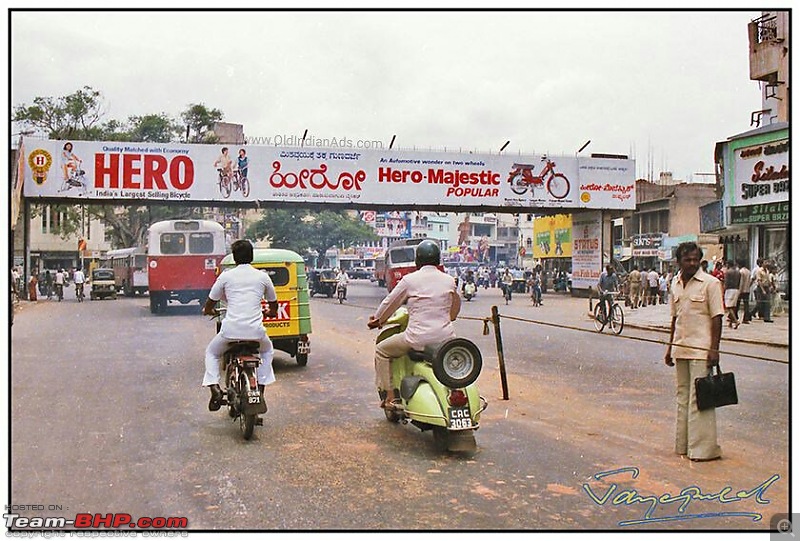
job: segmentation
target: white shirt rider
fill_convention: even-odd
[[[262,299],[266,298],[269,305],[266,317],[276,317],[278,308],[277,296],[271,280],[267,273],[255,269],[251,264],[253,257],[252,245],[247,240],[236,240],[231,247],[237,266],[221,274],[212,287],[203,309],[204,314],[213,316],[216,303],[223,299],[227,301],[227,311],[219,331],[207,346],[205,354],[205,373],[202,385],[210,387],[211,397],[209,404],[209,411],[219,411],[222,394],[220,387],[220,360],[230,343],[239,340],[251,340],[259,342],[259,354],[262,361],[257,370],[257,382],[260,389],[275,381],[272,365],[274,350],[271,342],[263,326]]]
[[[77,269],[74,273],[73,278],[74,283],[77,284],[81,284],[85,283],[85,276],[82,270],[81,269]]]

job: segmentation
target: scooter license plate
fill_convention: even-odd
[[[463,407],[448,408],[449,424],[449,429],[465,429],[472,428],[472,422],[468,405]]]

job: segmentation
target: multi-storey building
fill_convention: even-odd
[[[762,90],[762,109],[751,113],[751,130],[731,136],[725,141],[717,143],[715,150],[717,199],[702,208],[703,230],[718,235],[726,259],[743,260],[751,267],[758,257],[771,260],[777,268],[778,289],[788,296],[789,281],[789,247],[790,132],[789,127],[790,94],[788,73],[789,65],[789,11],[767,11],[748,25],[749,47],[750,79],[758,82]]]

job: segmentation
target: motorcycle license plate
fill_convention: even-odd
[[[448,408],[449,426],[450,429],[465,429],[472,428],[472,422],[468,405],[463,407]]]

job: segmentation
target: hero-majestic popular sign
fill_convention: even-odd
[[[357,204],[363,206],[432,206],[627,209],[635,208],[635,169],[633,160],[540,156],[511,156],[409,151],[302,148],[259,146],[166,144],[37,140],[25,139],[21,148],[25,166],[24,196],[31,198],[148,201],[191,201],[199,204],[238,201]]]

